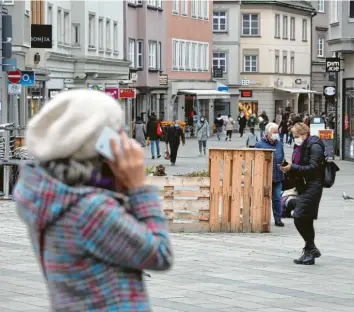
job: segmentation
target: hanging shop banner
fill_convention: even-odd
[[[325,152],[328,157],[328,158],[333,160],[334,158],[335,153],[334,152],[334,130],[330,129],[326,129],[324,130],[320,130],[318,131],[319,135],[325,146]]]
[[[119,99],[135,99],[136,97],[136,89],[134,88],[122,88],[120,89],[119,90]]]

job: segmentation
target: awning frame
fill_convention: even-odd
[[[210,89],[204,90],[184,89],[182,90],[178,90],[178,94],[193,95],[197,97],[197,99],[201,99],[199,100],[206,99],[230,99],[231,94],[230,93],[225,91],[211,90]]]
[[[275,91],[278,91],[293,94],[314,94],[318,92],[316,91],[306,89],[298,88],[274,88]]]

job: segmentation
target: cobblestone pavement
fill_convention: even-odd
[[[354,163],[338,162],[341,168],[335,187],[325,190],[321,205],[319,219],[316,223],[317,235],[317,243],[323,255],[314,266],[297,266],[292,263],[293,258],[299,256],[303,243],[295,230],[291,220],[285,220],[285,228],[273,228],[271,234],[172,234],[176,258],[174,268],[168,273],[151,272],[152,278],[146,278],[155,312],[175,312],[179,311],[192,312],[240,312],[247,311],[270,312],[302,311],[307,312],[354,311],[354,249],[353,245],[354,229],[354,202],[344,201],[341,196],[343,189],[350,195],[354,196]],[[38,265],[33,256],[24,226],[18,219],[12,202],[0,201],[0,312],[22,311],[27,312],[38,312],[49,311],[46,289]],[[181,172],[195,168],[205,168],[206,160],[197,158],[191,146],[195,143],[191,140],[187,144],[177,166],[172,168]],[[241,146],[244,142],[238,139],[232,144]],[[211,141],[210,145],[222,145],[217,141]]]

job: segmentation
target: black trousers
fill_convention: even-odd
[[[244,133],[245,126],[244,125],[240,125],[239,129],[240,133],[241,138],[242,137]]]
[[[295,226],[299,233],[301,235],[305,242],[305,248],[311,248],[315,247],[314,241],[315,239],[314,220],[309,218],[295,218],[294,221]]]
[[[232,132],[234,131],[230,130],[225,131],[227,132],[226,136],[227,134],[227,138],[228,136],[230,140],[232,137]]]
[[[171,163],[175,163],[176,161],[178,149],[179,148],[179,144],[170,144],[170,161]]]

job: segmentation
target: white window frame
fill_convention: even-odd
[[[117,21],[113,21],[113,50],[114,52],[118,52],[119,48],[119,25]]]
[[[189,1],[187,0],[180,0],[181,2],[181,15],[184,16],[188,16],[188,7]]]
[[[172,39],[172,55],[173,71],[185,71],[189,72],[202,71],[208,71],[210,66],[209,63],[209,42],[204,42],[194,41],[179,39]]]
[[[64,9],[63,20],[63,31],[64,29],[63,36],[63,43],[66,45],[70,45],[71,41],[71,21],[70,12],[65,10]]]
[[[282,38],[284,39],[288,39],[288,16],[284,15],[283,16],[283,31]]]
[[[318,0],[318,12],[324,13],[325,11],[325,0]]]
[[[52,4],[48,4],[47,9],[47,18],[46,16],[47,23],[48,25],[52,25],[53,23],[53,6]]]
[[[88,34],[89,38],[88,43],[89,48],[96,48],[96,15],[93,13],[89,13],[89,30]]]
[[[338,21],[338,1],[336,1],[332,0],[331,2],[330,0],[330,23],[337,23]]]
[[[72,45],[75,47],[79,47],[80,45],[80,24],[76,23],[73,23],[72,26]]]
[[[293,56],[295,55],[291,56],[290,61],[290,73],[293,74],[295,73],[295,56]]]
[[[203,9],[202,4],[204,4],[204,1],[200,1],[200,0],[197,3],[197,17],[201,19],[203,18]]]
[[[275,62],[275,70],[274,68],[275,73],[279,73],[280,67],[279,69],[280,65],[280,59],[278,54],[276,55],[275,56],[275,60],[274,58]]]
[[[288,64],[288,60],[287,55],[283,55],[283,73],[286,74],[287,72],[288,66],[287,62]]]
[[[179,13],[179,0],[172,0],[172,14],[174,15],[178,15]]]
[[[63,9],[59,7],[57,9],[57,42],[58,44],[62,44],[63,42]]]
[[[162,71],[162,52],[163,54],[162,49],[162,42],[158,42],[158,46],[157,50],[158,49],[157,53],[158,57],[157,62],[157,69],[161,71]]]
[[[143,69],[144,67],[144,40],[140,40],[140,39],[136,41],[136,68],[139,69]]]
[[[227,32],[227,21],[228,23],[227,16],[227,11],[214,11],[213,14],[213,32]],[[225,26],[225,29],[221,29],[222,24],[221,23],[222,19],[224,22],[223,26]],[[217,23],[215,23],[215,20],[217,20]],[[215,27],[216,26],[218,27]]]
[[[112,52],[112,24],[110,19],[106,19],[105,27],[106,33],[105,35],[106,39],[106,51],[110,52],[111,50]]]
[[[295,17],[291,17],[290,20],[290,40],[296,40],[296,21]]]
[[[205,20],[209,20],[209,1],[202,1],[203,4],[204,2],[204,8],[202,10],[203,17]]]
[[[260,36],[260,15],[257,13],[243,13],[242,16],[242,36]],[[256,30],[257,28],[257,34],[252,34],[252,29],[254,29],[251,24],[252,18],[252,16],[257,16],[257,25],[258,23]],[[248,30],[249,28],[249,34],[245,33],[244,20],[244,19],[247,15],[249,18],[249,25]]]
[[[280,29],[281,31],[280,20],[280,14],[275,14],[275,36],[273,37],[278,38],[282,37],[281,36],[281,32]]]
[[[259,56],[257,55],[244,55],[244,72],[253,73],[258,72],[258,62]],[[249,65],[249,70],[247,70],[246,61],[247,63],[247,58],[249,58],[250,66]],[[255,66],[251,63],[255,62]],[[253,70],[253,67],[255,67],[255,70]]]
[[[317,40],[317,44],[316,49],[317,53],[317,57],[324,57],[324,48],[325,38],[323,37],[319,37]]]
[[[302,21],[302,41],[305,41],[303,42],[307,41],[307,31],[308,33],[307,21],[308,20],[304,19]]]
[[[148,44],[148,55],[149,59],[148,68],[154,70],[158,69],[157,67],[158,49],[158,45],[157,41],[149,41]]]
[[[190,0],[192,1],[191,6],[191,14],[192,18],[197,18],[198,8],[198,0]]]
[[[99,38],[98,47],[99,50],[103,50],[104,48],[104,41],[105,37],[104,30],[104,19],[103,17],[99,17],[98,22],[98,34]]]
[[[131,38],[129,38],[128,43],[128,58],[131,63],[130,66],[132,68],[136,68],[136,51],[135,53],[136,47],[136,40]]]
[[[213,51],[213,70],[215,66],[216,68],[221,69],[222,69],[224,74],[228,73],[227,72],[227,52],[223,51]],[[224,61],[225,66],[221,65],[220,65],[221,61]],[[214,65],[215,60],[217,63],[217,65]]]

